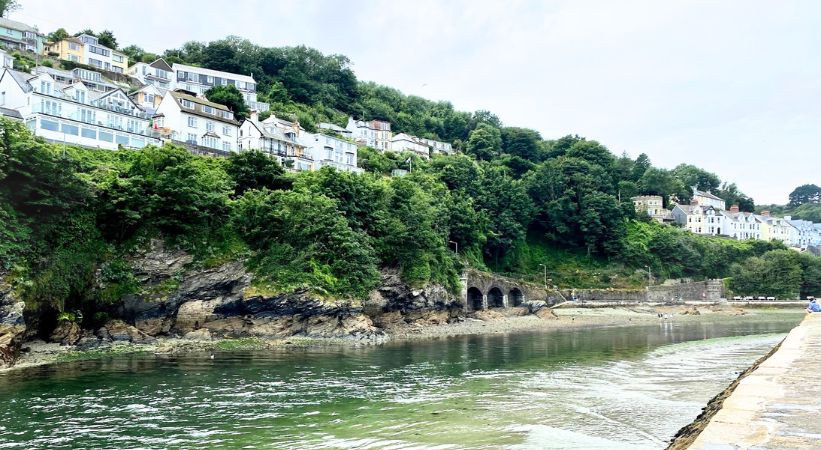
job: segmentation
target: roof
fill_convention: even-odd
[[[4,73],[8,73],[14,79],[24,92],[27,92],[33,90],[33,86],[27,81],[35,77],[34,75],[6,68]]]
[[[701,196],[715,200],[717,200],[724,201],[724,200],[707,191],[703,191],[695,190],[694,195],[695,196]]]
[[[265,138],[278,140],[295,144],[300,145],[297,141],[286,136],[279,128],[275,126],[271,129],[266,128],[263,124],[255,120],[250,119],[246,119],[246,121],[256,128],[260,133]]]
[[[38,30],[31,26],[21,22],[15,21],[2,17],[0,17],[0,27],[21,31],[34,32],[40,34]]]
[[[345,128],[339,126],[335,124],[331,123],[320,122],[318,125],[319,128],[326,129],[334,131],[341,133],[351,133],[351,131]]]
[[[163,58],[158,58],[158,59],[149,64],[149,66],[170,72],[174,70],[173,69]]]
[[[15,119],[22,120],[23,118],[20,112],[16,110],[3,107],[0,107],[0,115],[7,117],[9,117]]]
[[[208,106],[221,111],[230,111],[230,109],[223,105],[206,100],[201,98],[175,91],[169,91],[168,93],[175,101],[182,111],[203,117],[234,125],[239,125],[239,122],[233,119],[227,119],[223,117],[204,112],[202,109],[203,106]],[[188,100],[195,104],[194,108],[183,107],[181,100]]]
[[[174,72],[180,71],[193,72],[223,78],[228,78],[251,83],[256,83],[252,76],[221,71],[175,63],[171,66]]]

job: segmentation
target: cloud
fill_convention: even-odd
[[[124,8],[122,2],[28,0],[14,17],[49,31],[61,26],[73,31],[85,28],[112,29],[122,44],[136,44],[157,53],[190,40],[211,40],[237,34],[261,45],[273,46],[306,44],[326,52],[349,55],[359,79],[371,80],[435,100],[448,100],[464,110],[488,109],[498,114],[506,124],[535,128],[548,139],[574,132],[600,141],[616,152],[647,153],[655,163],[670,168],[682,162],[697,164],[736,184],[759,203],[782,202],[796,185],[818,181],[821,153],[814,148],[821,139],[821,51],[817,30],[821,7],[817,2],[712,1],[603,1],[507,2],[451,0],[331,2],[325,1],[240,1],[229,4],[213,1],[141,1]]]

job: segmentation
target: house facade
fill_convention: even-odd
[[[167,139],[185,145],[194,153],[226,155],[237,151],[237,138],[239,131],[239,123],[235,119],[233,114],[226,106],[208,101],[179,91],[168,91],[161,101],[153,118],[160,135]]]
[[[805,249],[811,245],[814,245],[813,240],[815,232],[815,226],[814,222],[798,219],[793,220],[788,216],[784,218],[796,229],[796,239],[795,246],[802,249]]]
[[[143,109],[149,116],[153,116],[159,107],[163,97],[163,93],[156,87],[152,85],[146,85],[141,88],[129,94],[133,101]]]
[[[302,141],[315,164],[314,169],[318,170],[324,167],[331,167],[341,171],[359,173],[363,171],[357,165],[357,145],[351,142],[332,136],[324,134],[303,133],[303,137]]]
[[[262,151],[278,161],[285,168],[292,171],[307,171],[314,170],[314,161],[312,156],[308,154],[304,145],[298,135],[299,131],[290,126],[283,126],[276,120],[268,120],[264,123],[258,121],[257,115],[252,113],[251,117],[243,122],[239,129],[238,148],[239,152],[254,150]]]
[[[69,84],[55,80],[49,73],[42,72],[31,74],[4,69],[0,82],[0,107],[18,111],[29,129],[36,135],[52,141],[97,148],[114,149],[119,147],[140,148],[150,144],[158,144],[159,140],[148,135],[149,117],[120,89],[103,92],[91,89],[79,79]]]
[[[252,76],[231,73],[176,63],[172,65],[174,84],[173,89],[183,89],[201,96],[212,87],[233,85],[241,92],[246,103],[250,110],[260,112],[269,111],[269,104],[257,101],[257,84]]]
[[[391,124],[388,122],[377,120],[366,121],[356,120],[349,116],[348,124],[345,128],[351,132],[351,137],[357,141],[357,142],[384,152],[385,151],[391,150],[391,140],[393,136],[391,130]]]
[[[663,199],[661,196],[653,195],[646,195],[633,197],[631,199],[634,205],[635,210],[637,214],[646,214],[660,223],[664,223],[664,219],[668,217],[670,213],[667,209],[663,207]]]
[[[420,139],[405,133],[401,133],[394,135],[391,139],[390,150],[396,152],[401,152],[405,151],[412,152],[417,155],[426,159],[430,158],[430,148],[423,142]]]
[[[98,38],[94,36],[86,34],[82,34],[76,37],[83,45],[81,63],[87,65],[103,70],[119,73],[125,73],[128,67],[128,58],[124,53],[99,44]]]
[[[173,88],[174,78],[174,73],[172,68],[164,59],[160,58],[150,63],[139,62],[134,64],[127,69],[126,74],[136,79],[145,85],[151,85],[159,89],[162,93]]]
[[[698,204],[704,206],[710,206],[718,210],[726,210],[726,204],[724,200],[716,196],[708,191],[699,191],[696,186],[692,186],[691,188],[693,192],[692,201],[694,201]]]
[[[4,50],[0,49],[0,64],[2,64],[1,68],[6,68],[13,69],[14,59],[9,53]]]
[[[761,239],[761,221],[756,218],[755,214],[740,211],[738,205],[734,205],[728,210],[720,211],[723,221],[721,228],[722,234],[739,240]]]
[[[60,59],[80,63],[84,63],[84,44],[78,37],[71,37],[55,42],[48,42],[44,44],[44,53],[47,55],[56,57]]]
[[[0,44],[7,49],[17,50],[39,54],[43,52],[45,39],[43,35],[35,28],[21,22],[11,20],[4,17],[0,17]]]

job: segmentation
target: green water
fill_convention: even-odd
[[[711,324],[661,323],[653,326],[450,338],[364,348],[298,349],[273,352],[239,352],[165,357],[149,355],[120,356],[98,361],[66,363],[0,375],[0,448],[251,448],[324,449],[577,448],[581,449],[662,448],[679,428],[691,421],[711,397],[723,389],[742,370],[773,347],[801,317],[787,316],[769,321],[744,320]]]

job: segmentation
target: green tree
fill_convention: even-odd
[[[794,189],[789,195],[789,206],[796,207],[807,203],[821,204],[821,187],[814,184],[804,184]]]
[[[529,129],[513,127],[506,127],[501,129],[501,134],[502,142],[501,147],[503,152],[533,162],[538,162],[542,159],[540,142],[543,140],[537,131]]]
[[[672,169],[672,174],[682,182],[687,187],[696,186],[699,190],[706,191],[716,191],[720,186],[720,180],[718,176],[690,164],[681,164]]]
[[[112,49],[118,49],[118,44],[115,36],[112,31],[108,30],[104,30],[97,35],[99,44]]]
[[[17,10],[21,7],[17,0],[0,0],[0,17],[8,17],[9,14]]]
[[[48,34],[47,39],[50,42],[58,42],[71,36],[64,28],[59,28],[56,30]]]
[[[224,168],[233,181],[235,186],[234,191],[238,197],[248,190],[266,188],[270,190],[286,189],[290,188],[290,181],[286,178],[284,170],[277,161],[260,151],[247,151],[240,153],[232,154],[229,158],[229,164]]]
[[[209,101],[227,106],[234,114],[236,120],[240,121],[244,120],[250,115],[250,111],[244,100],[242,93],[233,85],[228,85],[224,86],[215,86],[209,89],[204,94]]]
[[[478,159],[483,160],[489,160],[498,155],[501,149],[502,141],[499,129],[484,123],[480,123],[470,134],[466,146],[466,152],[473,155]]]

